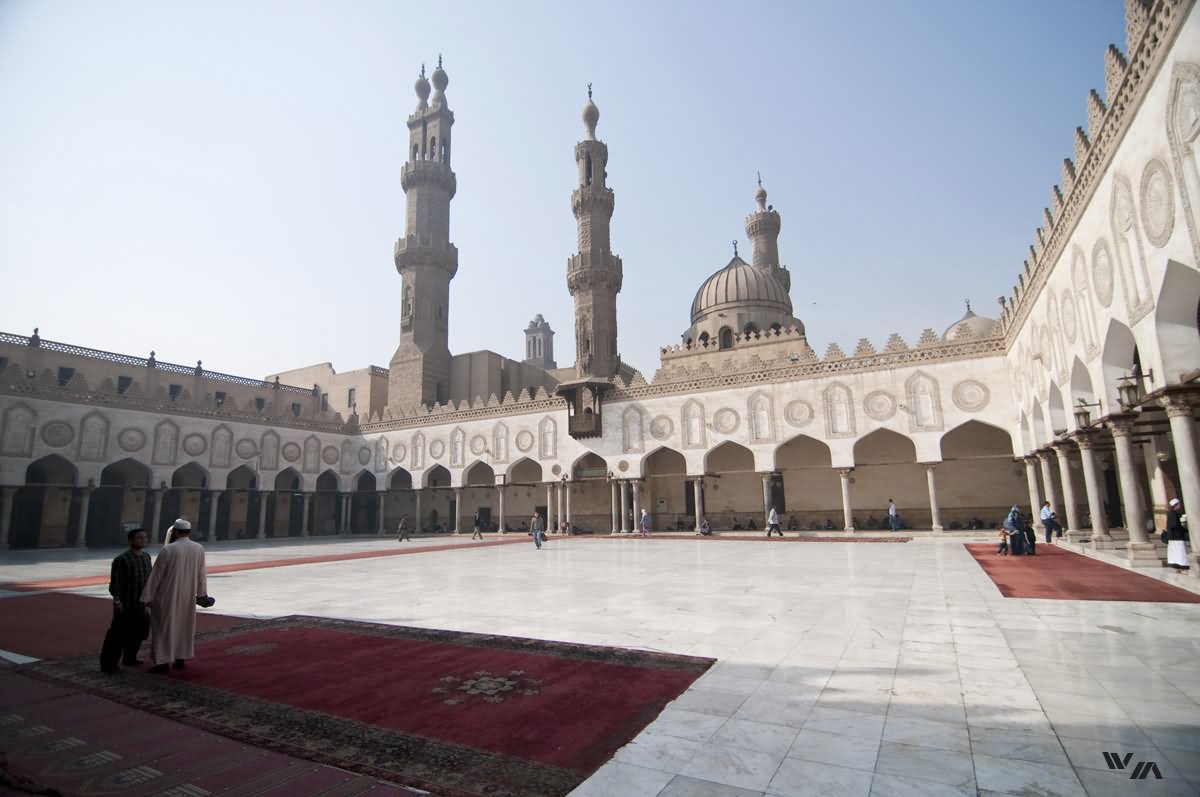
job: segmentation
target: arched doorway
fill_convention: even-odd
[[[338,534],[341,527],[341,516],[340,483],[336,474],[331,470],[326,470],[319,475],[316,482],[316,489],[313,497],[312,526],[312,533],[316,535]]]
[[[355,487],[351,497],[350,532],[355,533],[373,533],[378,531],[378,508],[379,502],[375,476],[369,472],[363,470],[355,480]]]
[[[218,504],[218,514],[216,534],[217,539],[241,539],[252,538],[257,535],[261,497],[259,492],[257,475],[249,466],[241,465],[229,473],[226,479],[226,488],[221,494]]]
[[[447,520],[453,516],[455,500],[451,488],[451,475],[448,469],[440,465],[435,465],[424,473],[424,494],[428,500],[421,502],[425,523],[421,524],[419,518],[417,529],[436,532],[446,532],[452,529]]]
[[[928,529],[931,525],[931,511],[929,505],[926,475],[924,469],[916,463],[915,445],[909,437],[888,429],[877,429],[856,441],[853,452],[855,466],[852,504],[855,523],[857,527],[869,530],[888,529],[888,498],[895,500],[903,527]]]
[[[764,528],[762,481],[755,469],[753,451],[733,441],[724,441],[707,452],[704,458],[705,488],[703,514],[712,527],[722,529],[760,529]]]
[[[274,537],[288,537],[302,536],[305,530],[303,525],[305,496],[303,490],[303,476],[291,466],[277,473],[274,482],[274,495],[268,512],[270,533]]]
[[[942,461],[934,470],[941,523],[945,529],[982,528],[998,528],[1013,504],[1025,505],[1028,501],[1028,489],[1024,466],[1014,461],[1013,439],[1009,433],[995,426],[976,420],[969,420],[946,432],[940,442]]]
[[[570,518],[574,533],[608,533],[611,529],[611,491],[607,478],[609,467],[605,459],[592,452],[587,452],[575,460],[570,467],[571,476],[567,484],[571,506]],[[537,466],[537,479],[541,479],[541,467]],[[654,509],[646,498],[648,508]]]
[[[13,498],[9,543],[9,548],[65,547],[77,536],[81,499],[74,487],[78,477],[77,468],[66,459],[56,454],[50,454],[33,462],[26,468],[24,484],[17,490]]]
[[[787,514],[780,513],[781,524],[788,530],[844,529],[844,518],[839,474],[833,469],[831,450],[825,443],[806,435],[798,435],[779,446],[775,453],[775,468],[781,473],[788,499]]]
[[[694,528],[696,514],[694,481],[688,478],[685,458],[679,451],[661,446],[642,459],[641,472],[645,482],[643,504],[652,514],[655,529],[685,530]],[[611,525],[611,505],[605,513],[605,522]],[[701,503],[705,502],[703,486]]]
[[[388,477],[388,489],[385,499],[385,512],[384,529],[397,530],[401,516],[407,518],[407,529],[413,529],[413,517],[415,510],[415,505],[412,474],[404,468],[395,468]]]
[[[208,484],[208,472],[195,462],[189,462],[176,470],[172,475],[170,487],[163,490],[162,502],[159,517],[159,524],[164,530],[175,518],[184,518],[192,524],[191,538],[201,540],[207,535],[210,494],[207,490]],[[161,539],[162,529],[151,529],[150,539]]]
[[[92,493],[87,522],[86,543],[88,547],[124,547],[127,541],[124,526],[131,524],[136,524],[148,529],[152,519],[149,515],[152,510],[146,498],[152,476],[149,468],[136,460],[126,458],[105,467],[101,473],[101,483]]]
[[[478,513],[481,530],[494,531],[498,518],[493,516],[492,506],[495,489],[495,473],[492,467],[483,462],[476,462],[467,468],[463,475],[463,506],[460,512],[460,529],[470,526],[474,523],[474,514]]]

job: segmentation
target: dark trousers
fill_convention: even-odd
[[[1036,534],[1032,527],[1026,527],[1024,534],[1026,546],[1026,554],[1031,555],[1035,555],[1036,551]]]
[[[783,534],[778,523],[774,524],[768,524],[767,531],[767,536],[770,537],[773,533],[777,534],[782,537]]]
[[[131,610],[118,610],[114,608],[113,620],[104,638],[100,658],[101,669],[107,671],[116,670],[119,661],[132,662],[136,660],[138,651],[142,643],[149,636],[149,619],[144,608],[138,607]]]

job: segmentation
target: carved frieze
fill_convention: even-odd
[[[873,419],[880,422],[888,421],[896,414],[897,404],[895,397],[886,390],[874,390],[864,398],[863,405],[864,412]]]
[[[74,428],[69,424],[59,419],[45,423],[41,428],[41,438],[46,445],[55,448],[61,448],[69,445],[74,438],[75,434]]]
[[[185,453],[191,457],[198,457],[205,453],[209,444],[203,435],[196,433],[191,433],[184,437],[182,443],[182,447]]]
[[[975,379],[966,379],[957,383],[952,390],[952,399],[956,407],[962,411],[974,413],[984,409],[990,401],[990,392],[987,386]]]
[[[784,418],[789,425],[795,428],[801,428],[808,425],[813,419],[815,414],[813,406],[808,402],[800,399],[796,399],[788,403],[784,410]]]

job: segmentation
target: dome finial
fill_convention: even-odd
[[[582,112],[582,119],[587,130],[587,137],[590,141],[595,139],[595,130],[600,115],[599,110],[592,100],[592,85],[589,81],[587,85],[588,95],[588,100]]]
[[[442,69],[442,55],[440,52],[438,55],[438,69]]]
[[[444,92],[448,85],[448,74],[443,70],[442,60],[442,56],[439,52],[438,59],[438,64],[431,76],[433,87],[436,93],[434,99],[435,103],[444,100]]]
[[[758,187],[762,187],[761,173],[760,171],[756,171],[757,183]]]
[[[419,110],[427,107],[431,89],[430,84],[426,77],[425,63],[422,63],[419,77],[415,83],[414,88],[419,100],[418,105]]]
[[[590,81],[587,85],[587,91],[589,100],[593,99],[592,98],[592,84]]]
[[[966,310],[969,314],[971,312],[970,299],[968,298],[969,299],[965,299]]]
[[[761,172],[756,172],[757,182],[758,187],[755,193],[755,197],[757,209],[760,212],[766,212],[767,208],[766,204],[767,194],[766,190],[762,187]]]
[[[732,242],[733,248],[734,258],[738,258],[738,242],[735,238]]]

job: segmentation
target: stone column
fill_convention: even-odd
[[[377,534],[382,535],[385,530],[385,508],[387,491],[378,491],[378,498],[377,527]]]
[[[1134,427],[1134,415],[1111,415],[1106,422],[1114,441],[1118,473],[1125,512],[1125,525],[1130,537],[1127,546],[1129,554],[1129,564],[1133,566],[1160,566],[1160,561],[1153,544],[1148,541],[1145,525],[1146,516],[1134,458],[1132,439]]]
[[[423,531],[422,523],[421,504],[421,497],[422,491],[418,489],[419,490],[414,490],[415,510],[415,517],[412,531],[415,533],[419,533]]]
[[[93,490],[93,482],[89,480],[88,484],[82,488],[83,491],[80,506],[76,547],[81,548],[86,548],[86,535],[87,523],[90,506],[90,501]]]
[[[766,528],[770,512],[770,495],[771,473],[765,473],[761,475],[762,483],[763,510],[764,514],[763,528]]]
[[[0,488],[0,550],[5,550],[9,548],[11,525],[12,505],[14,496],[17,489],[16,487],[5,486]]]
[[[504,489],[503,485],[497,485],[498,497],[498,530],[501,535],[506,534],[505,521]]]
[[[455,487],[455,510],[452,534],[456,535],[460,534],[460,520],[462,513],[461,501],[462,495],[462,487]]]
[[[557,517],[559,521],[559,531],[561,532],[565,523],[568,519],[564,512],[564,494],[566,491],[566,482],[561,482],[556,485],[556,497]]]
[[[619,515],[618,483],[617,479],[612,479],[610,483],[611,485],[611,492],[612,534],[616,534],[620,532]]]
[[[628,511],[629,507],[628,488],[628,482],[625,480],[620,480],[620,531],[627,534],[630,530],[628,527]]]
[[[302,526],[300,536],[305,537],[309,537],[309,523],[311,503],[313,494],[306,491],[303,496]]]
[[[266,538],[266,520],[268,504],[274,494],[273,492],[264,491],[260,491],[258,530],[257,536],[260,540]]]
[[[938,503],[935,471],[936,467],[936,463],[922,463],[926,471],[928,492],[931,514],[931,529],[935,532],[940,532],[944,530],[940,519],[940,511]]]
[[[571,487],[570,482],[565,482],[563,486],[566,517],[567,522],[570,524],[572,533],[574,533],[574,527],[571,503]]]
[[[1197,554],[1200,549],[1200,454],[1197,449],[1197,431],[1192,415],[1191,403],[1187,394],[1166,394],[1162,400],[1168,416],[1178,470],[1183,511],[1190,516],[1188,530],[1190,541],[1190,575],[1195,578],[1200,577],[1200,559]]]
[[[153,493],[153,508],[151,528],[154,534],[157,534],[157,529],[161,528],[161,516],[162,502],[165,489],[156,489],[152,488],[149,492]]]
[[[554,528],[555,511],[554,492],[555,482],[547,482],[546,489],[546,507],[545,528],[547,534],[550,534]]]
[[[219,503],[222,490],[212,490],[210,493],[210,504],[209,525],[207,534],[207,538],[210,542],[216,540],[216,532],[217,520],[219,509]]]
[[[854,531],[850,489],[850,475],[854,470],[851,468],[840,468],[838,471],[840,476],[842,497],[844,516],[844,530],[850,532]]]
[[[700,477],[693,480],[694,500],[696,516],[696,531],[699,531],[704,519],[703,494],[703,483]]]
[[[641,527],[640,481],[634,479],[630,484],[632,495],[633,522],[634,530],[640,531]]]
[[[1068,542],[1076,541],[1084,536],[1079,516],[1070,464],[1070,444],[1065,442],[1056,442],[1052,445],[1056,454],[1063,493],[1063,504],[1062,508],[1065,513],[1067,529],[1064,534]]]
[[[1092,521],[1091,544],[1094,549],[1105,549],[1113,547],[1113,540],[1108,528],[1101,484],[1098,474],[1094,450],[1094,438],[1091,430],[1081,430],[1072,435],[1079,448],[1090,516]]]
[[[1034,454],[1023,458],[1026,473],[1029,498],[1032,508],[1030,523],[1036,531],[1042,531],[1044,527],[1040,520],[1041,497],[1037,471],[1037,458]]]
[[[1059,513],[1063,511],[1053,479],[1052,460],[1055,454],[1050,450],[1038,452],[1044,490],[1044,500],[1050,503],[1052,511]],[[1040,518],[1040,505],[1036,514]]]

